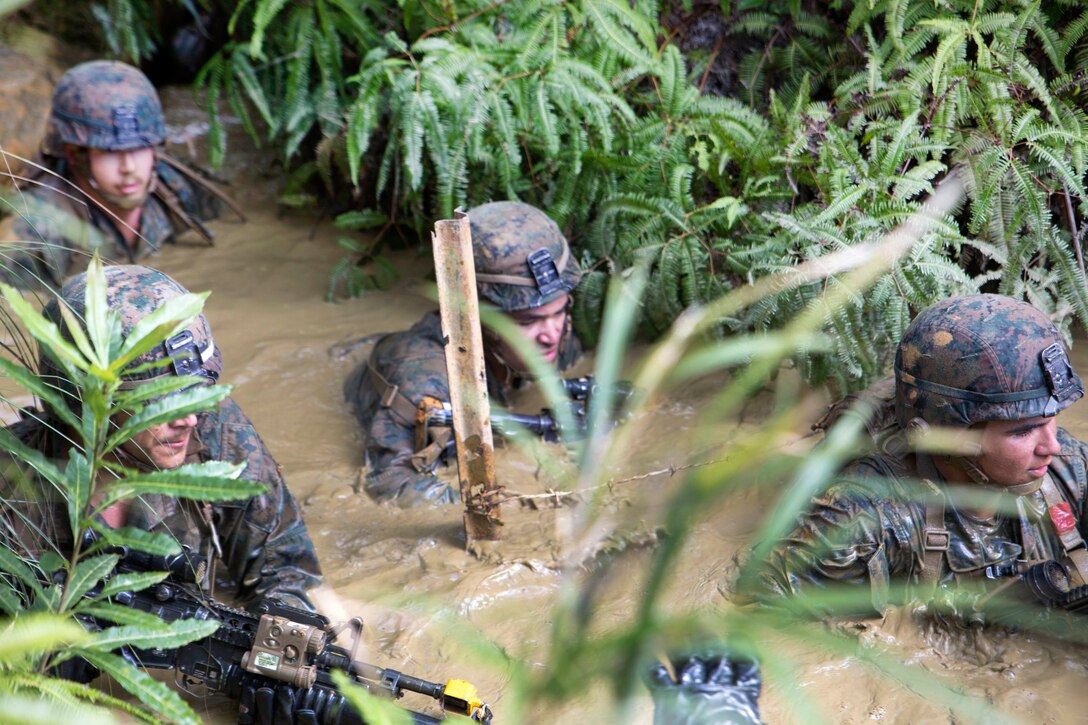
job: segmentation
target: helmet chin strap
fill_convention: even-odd
[[[977,457],[961,456],[945,456],[945,460],[959,467],[973,483],[993,491],[1008,494],[1019,497],[1029,495],[1038,491],[1041,487],[1043,478],[1039,478],[1022,484],[1008,485],[995,484],[980,468]]]

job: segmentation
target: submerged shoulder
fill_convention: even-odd
[[[445,356],[440,325],[437,313],[428,313],[410,329],[388,335],[376,345],[370,359],[370,364],[391,383],[401,385],[412,384],[421,377],[433,377],[437,372],[445,379]]]

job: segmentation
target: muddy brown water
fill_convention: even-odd
[[[334,304],[323,302],[329,271],[342,253],[334,242],[343,232],[305,213],[278,214],[274,198],[281,179],[276,169],[232,125],[225,177],[250,218],[245,225],[226,217],[210,224],[217,236],[213,249],[194,242],[165,249],[150,261],[194,291],[212,290],[206,310],[225,358],[224,380],[237,386],[233,393],[283,467],[291,488],[301,503],[326,576],[318,605],[335,620],[359,614],[367,624],[363,659],[432,680],[460,677],[476,684],[502,724],[511,692],[508,672],[473,655],[476,642],[492,642],[509,655],[535,663],[547,662],[552,607],[571,574],[558,565],[565,549],[581,536],[579,516],[569,511],[505,509],[509,542],[502,563],[480,561],[466,554],[458,507],[404,510],[377,504],[356,490],[362,459],[362,436],[341,393],[342,378],[371,351],[367,336],[408,327],[433,305],[418,289],[426,284],[427,258],[409,252],[393,255],[403,277],[392,290]],[[1030,723],[1088,722],[1088,658],[1073,646],[1043,641],[1029,635],[977,635],[977,641],[940,639],[896,615],[883,622],[868,621],[855,628],[865,640],[889,644],[900,658],[968,692],[984,696],[1014,721]],[[794,672],[768,676],[761,710],[768,723],[959,723],[919,685],[898,685],[854,659],[804,649],[784,634],[770,645],[789,656]],[[757,490],[736,496],[701,519],[671,574],[668,607],[675,611],[713,609],[724,604],[720,587],[774,494]],[[696,413],[720,384],[706,380],[653,405],[643,418],[623,470],[630,474],[682,464],[695,433]],[[652,707],[644,692],[620,716],[600,686],[568,702],[537,703],[528,710],[524,722],[651,722]],[[597,618],[606,625],[620,625],[636,612],[650,549],[633,547],[623,555],[623,576],[610,578]],[[609,521],[622,521],[628,530],[653,528],[651,502],[667,494],[678,479],[662,474],[626,486]],[[177,155],[203,149],[203,116],[183,89],[164,92]],[[505,448],[498,450],[500,481],[518,492],[545,493],[553,483],[531,455]],[[233,723],[233,704],[214,699],[193,704],[209,723]],[[1088,437],[1088,408],[1081,402],[1063,415],[1064,425]],[[1088,343],[1074,348],[1074,364],[1088,372]],[[403,704],[433,712],[424,698],[410,695]],[[758,405],[751,416],[737,426],[758,425]],[[540,403],[528,396],[524,410]]]

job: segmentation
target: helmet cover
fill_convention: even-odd
[[[147,77],[136,67],[117,61],[92,61],[75,66],[65,73],[54,90],[46,135],[42,145],[43,154],[61,157],[64,144],[110,151],[123,151],[161,145],[165,139],[165,125],[161,103],[156,90]]]
[[[478,295],[508,313],[541,307],[574,290],[581,277],[581,270],[570,254],[569,245],[555,221],[533,206],[521,202],[502,201],[488,203],[471,209],[468,213],[473,243]]]
[[[917,417],[934,426],[966,427],[983,422],[1053,416],[1084,396],[1083,384],[1072,368],[1057,329],[1044,313],[1028,304],[1003,295],[985,294],[946,299],[923,310],[906,330],[895,356],[896,414],[899,424],[904,427]]]
[[[215,383],[222,371],[222,357],[214,343],[206,316],[201,312],[187,328],[133,360],[122,375],[122,389],[132,389],[147,381],[169,375],[192,375],[204,378],[209,383]],[[150,267],[135,265],[104,266],[107,289],[107,304],[110,310],[117,312],[121,320],[122,335],[129,336],[138,322],[170,300],[189,293],[184,287],[167,275]],[[67,281],[60,293],[60,298],[81,322],[85,319],[85,295],[87,276],[85,272]],[[45,306],[44,315],[59,326],[65,339],[71,340],[71,333],[63,323],[58,301],[56,297]],[[40,355],[40,374],[64,377],[52,360],[44,353]],[[171,363],[141,368],[170,358]]]

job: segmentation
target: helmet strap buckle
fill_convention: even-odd
[[[562,281],[558,267],[549,249],[543,247],[530,253],[526,259],[532,277],[540,295],[546,296],[560,290],[562,286]]]

